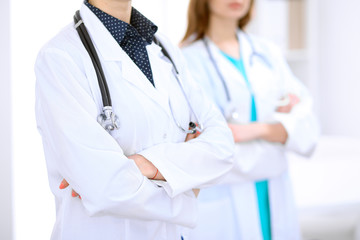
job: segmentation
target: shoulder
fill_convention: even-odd
[[[60,84],[71,88],[74,82],[80,82],[86,87],[88,83],[85,76],[89,73],[87,69],[92,72],[94,68],[87,68],[87,66],[92,66],[91,60],[88,55],[73,24],[70,24],[64,28],[44,45],[39,52],[37,56],[34,68],[37,80],[37,85],[42,85],[46,81],[45,85],[52,84]],[[76,78],[76,81],[72,80]]]
[[[239,31],[239,36],[247,41],[254,47],[256,51],[260,51],[263,54],[269,57],[276,57],[276,58],[285,56],[284,55],[284,53],[278,45],[271,41],[265,38],[249,33],[244,33],[243,31]]]
[[[208,54],[205,47],[203,40],[200,39],[190,43],[186,45],[181,48],[182,53],[188,62],[190,68],[194,68],[198,69],[202,67],[204,67],[204,65],[208,59]]]
[[[182,47],[181,49],[184,54],[190,54],[192,55],[197,54],[201,54],[205,53],[205,46],[203,40],[200,39],[193,42],[187,44]]]
[[[65,27],[61,30],[42,47],[39,52],[38,57],[39,59],[43,56],[56,55],[66,56],[72,58],[78,58],[81,54],[82,48],[84,48],[76,30],[72,22]]]

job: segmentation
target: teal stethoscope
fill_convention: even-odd
[[[119,119],[113,111],[112,106],[111,99],[108,87],[100,61],[97,54],[94,46],[83,22],[79,12],[77,10],[74,16],[75,28],[77,31],[83,44],[87,51],[91,59],[95,69],[98,80],[98,84],[101,92],[103,105],[103,112],[98,116],[97,120],[104,129],[110,133],[112,130],[119,129],[120,125]],[[187,134],[193,134],[197,132],[197,131],[201,132],[203,131],[203,127],[199,120],[188,99],[181,81],[179,72],[177,68],[169,54],[161,43],[154,37],[154,41],[160,48],[165,57],[167,57],[173,66],[174,74],[190,109],[195,117],[198,124],[198,126],[192,121],[189,122],[189,129],[184,129],[178,122],[175,117],[172,109],[170,99],[169,101],[169,105],[172,116],[176,124],[180,130]]]
[[[210,49],[209,43],[209,39],[205,37],[202,40],[210,60],[223,86],[228,104],[227,105],[226,109],[224,109],[224,114],[228,121],[231,122],[238,122],[239,114],[236,110],[236,107],[232,105],[231,101],[231,97],[228,86],[227,85],[224,77],[220,70],[212,53]],[[272,66],[268,59],[262,54],[260,52],[256,51],[253,43],[248,35],[244,33],[244,35],[247,39],[250,45],[251,49],[251,53],[249,61],[250,62],[250,66],[253,66],[254,62],[254,58],[257,58],[263,62],[268,68],[272,69]]]

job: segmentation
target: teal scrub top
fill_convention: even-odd
[[[268,184],[268,180],[260,181],[255,183],[258,205],[259,215],[261,226],[262,233],[263,237],[263,240],[271,240],[271,231],[270,208],[269,203]],[[223,52],[222,53],[241,73],[247,85],[249,91],[251,95],[251,104],[250,121],[253,122],[257,121],[257,116],[255,100],[254,94],[249,81],[247,77],[242,57],[239,60],[232,57]]]

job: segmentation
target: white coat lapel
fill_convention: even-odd
[[[93,12],[84,4],[82,4],[80,11],[81,16],[89,34],[97,51],[97,54],[102,57],[106,61],[122,61],[123,59],[122,49],[121,49],[116,41],[110,33]]]
[[[147,46],[147,49],[149,57],[151,63],[151,67],[153,72],[153,76],[157,92],[159,94],[165,99],[169,99],[169,83],[174,76],[175,75],[171,74],[173,71],[172,67],[173,68],[172,64],[170,64],[164,55],[161,50],[161,47],[154,43],[150,44],[152,45]],[[170,74],[168,75],[163,75],[165,74]]]
[[[221,52],[221,51],[211,40],[207,38],[206,40],[208,41],[209,45],[209,49],[215,60],[218,68],[221,74],[226,82],[231,85],[231,81],[235,81],[241,84],[242,85],[246,86],[246,83],[242,75],[238,69],[225,58]],[[228,90],[231,92],[231,89]]]
[[[151,83],[143,73],[138,67],[130,58],[125,52],[123,52],[125,60],[121,62],[122,66],[122,75],[124,79],[139,89],[145,94],[162,107],[165,112],[170,116],[169,100],[168,91],[168,79],[163,79],[167,77],[157,73],[168,72],[168,70],[164,71],[163,67],[168,67],[166,63],[160,58],[162,54],[160,48],[154,43],[146,48],[147,49],[151,65],[155,87]]]
[[[154,87],[142,72],[126,53],[124,52],[110,33],[100,21],[84,3],[81,8],[81,15],[89,33],[98,52],[99,57],[100,57],[111,66],[110,62],[118,62],[121,66],[121,71],[117,73],[117,72],[113,67],[110,74],[115,74],[141,90],[145,94],[162,107],[169,116],[168,95],[163,93],[168,91],[162,91],[162,94]]]
[[[244,67],[246,76],[247,76],[247,80],[249,81],[251,91],[254,95],[254,80],[256,80],[253,76],[254,66],[252,62],[251,64],[251,58],[254,53],[248,38],[246,38],[245,33],[243,33],[240,29],[237,34],[240,47],[240,51],[241,57],[243,60]]]
[[[240,46],[241,57],[243,58],[243,62],[244,64],[245,70],[250,71],[251,66],[252,67],[250,63],[251,57],[253,53],[253,50],[249,41],[244,35],[244,33],[239,30],[237,35]]]
[[[269,54],[264,49],[259,47],[256,42],[252,40],[250,36],[240,30],[239,30],[238,34],[238,38],[240,42],[241,51],[244,61],[244,66],[247,71],[248,77],[249,79],[253,79],[258,81],[260,79],[262,80],[265,76],[269,76],[273,70],[268,59]],[[261,77],[256,77],[252,78],[253,73]]]
[[[256,92],[256,88],[266,89],[267,84],[270,84],[268,80],[274,73],[272,67],[267,64],[267,58],[268,54],[265,53],[263,49],[258,47],[250,38],[250,36],[246,36],[246,33],[239,31],[238,34],[239,42],[240,40],[241,51],[244,61],[244,66],[249,80],[254,91]],[[269,91],[272,88],[268,88]]]

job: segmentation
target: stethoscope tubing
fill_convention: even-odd
[[[212,53],[208,42],[209,41],[205,36],[202,40],[204,44],[210,60],[218,76],[222,83],[226,96],[228,102],[231,102],[231,96],[227,84],[223,75],[220,70],[218,65]],[[264,55],[259,53],[256,51],[253,43],[248,35],[244,33],[251,47],[250,65],[251,67],[254,63],[254,60],[253,62],[254,57],[258,57],[260,59],[270,68],[272,68],[272,66],[268,60],[266,59]]]
[[[97,77],[100,90],[102,98],[103,106],[103,114],[100,114],[98,118],[99,123],[109,132],[115,129],[118,129],[119,125],[117,116],[113,113],[112,109],[112,105],[110,93],[102,67],[96,51],[80,15],[80,11],[76,11],[74,17],[75,27],[78,33],[83,44],[91,58]],[[190,129],[184,129],[176,120],[173,114],[170,102],[170,109],[172,113],[172,116],[178,127],[186,133],[189,134],[193,134],[197,131],[203,131],[202,126],[197,115],[193,109],[185,92],[182,84],[180,79],[179,72],[176,66],[171,57],[160,41],[154,37],[154,41],[160,48],[165,57],[167,57],[171,63],[175,72],[174,74],[179,85],[185,97],[189,107],[198,122],[199,127],[194,123],[190,121],[189,126]]]
[[[212,54],[209,46],[208,41],[207,39],[203,38],[203,42],[207,51],[209,58],[216,71],[218,76],[222,83],[227,99],[228,102],[232,101],[231,100],[231,98],[228,87],[226,83],[223,75],[220,70],[216,61]]]
[[[104,74],[101,64],[94,46],[91,40],[84,24],[82,21],[79,11],[76,11],[74,18],[76,29],[78,32],[82,42],[84,45],[90,56],[94,66],[98,81],[98,84],[101,92],[103,104],[104,107],[108,106],[112,106],[111,96],[110,95],[109,90]]]
[[[203,128],[201,121],[200,123],[198,117],[191,104],[190,103],[186,93],[182,84],[181,78],[178,70],[175,64],[170,55],[160,41],[154,37],[154,42],[160,47],[163,54],[171,63],[175,72],[174,74],[184,96],[191,111],[194,115],[196,119],[198,122],[199,126],[196,126],[196,124],[190,121],[189,126],[190,130],[185,129],[177,122],[175,117],[173,115],[173,118],[175,121],[178,127],[180,128],[186,133],[194,134],[196,131],[202,132]],[[171,113],[173,114],[171,103],[169,104]]]

